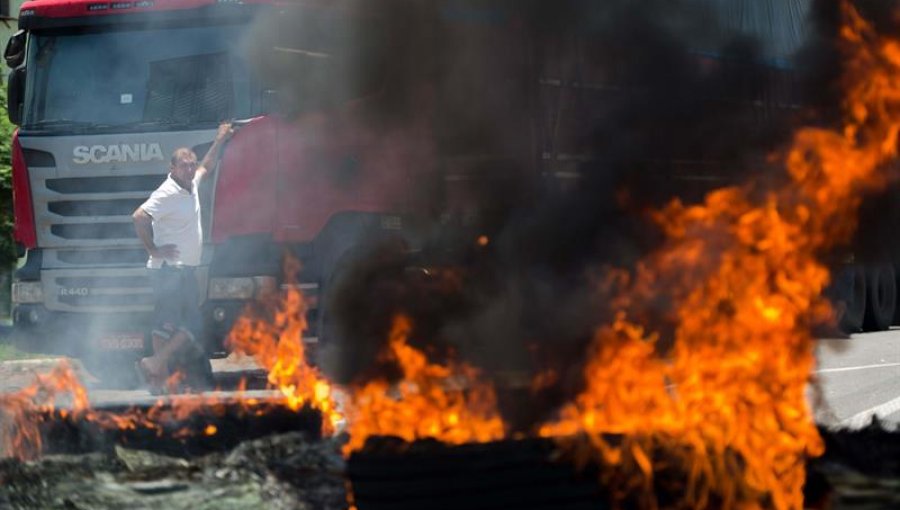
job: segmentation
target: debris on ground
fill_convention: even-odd
[[[0,459],[0,508],[20,510],[44,509],[87,510],[122,509],[183,510],[280,509],[334,510],[347,508],[343,471],[345,463],[340,455],[341,441],[333,439],[312,440],[302,433],[293,432],[245,442],[229,452],[211,454],[200,458],[183,459],[117,446],[113,452],[46,456],[38,460],[25,462],[13,459]]]

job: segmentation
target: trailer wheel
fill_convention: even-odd
[[[880,331],[887,330],[893,322],[897,299],[897,286],[895,272],[893,266],[888,263],[867,268],[866,273],[867,302],[864,325],[864,331]]]
[[[836,311],[838,327],[845,333],[855,333],[862,330],[867,307],[866,274],[862,266],[852,265],[843,268],[836,276],[832,291],[834,295],[834,306]]]

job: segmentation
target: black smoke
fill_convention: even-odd
[[[530,411],[512,405],[515,417],[527,424],[578,390],[585,351],[597,326],[611,320],[609,300],[600,283],[610,268],[630,269],[663,240],[648,214],[674,199],[695,203],[713,188],[749,183],[762,189],[782,178],[767,156],[783,148],[800,122],[833,122],[837,95],[836,2],[792,2],[797,44],[773,55],[771,43],[740,27],[749,15],[715,1],[468,1],[420,2],[414,1],[369,2],[338,42],[347,57],[322,75],[306,60],[292,64],[283,52],[263,62],[262,71],[277,83],[289,116],[313,107],[340,111],[342,101],[364,94],[373,106],[370,122],[380,130],[427,116],[435,134],[430,152],[436,172],[407,191],[431,205],[412,236],[374,236],[343,260],[326,292],[325,349],[321,362],[328,373],[343,384],[393,372],[378,359],[395,313],[410,314],[415,325],[411,341],[437,361],[451,355],[472,363],[507,387],[530,381],[536,373],[555,373],[558,385],[528,397]],[[656,327],[665,337],[668,303],[661,299]],[[309,42],[294,41],[310,51],[327,53]],[[286,23],[301,28],[311,17]],[[353,46],[365,41],[365,52]]]

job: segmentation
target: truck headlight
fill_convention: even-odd
[[[259,290],[274,287],[275,281],[275,277],[238,277],[234,278],[212,278],[209,283],[208,298],[212,300],[235,299],[250,299],[256,297]]]
[[[41,281],[19,281],[12,284],[12,301],[16,304],[41,303],[43,302],[43,289]]]

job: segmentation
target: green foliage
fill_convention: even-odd
[[[40,357],[47,357],[21,351],[12,345],[3,343],[4,339],[0,338],[0,361],[11,360],[26,359]]]
[[[15,245],[12,235],[13,227],[12,182],[11,147],[12,137],[15,127],[9,120],[6,107],[7,101],[6,81],[0,78],[0,271],[6,271],[14,265],[17,259]]]

